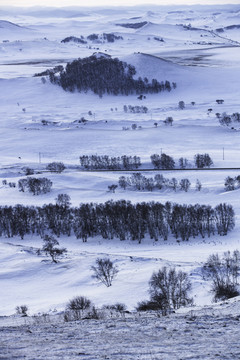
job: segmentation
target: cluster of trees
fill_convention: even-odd
[[[239,295],[238,283],[240,268],[240,252],[236,249],[231,255],[230,251],[226,252],[221,256],[218,254],[214,254],[210,255],[208,259],[204,265],[202,269],[202,274],[204,279],[212,280],[212,291],[214,295],[214,301],[223,300],[234,297]]]
[[[116,40],[123,40],[123,38],[122,36],[118,36],[113,33],[105,33],[101,34],[91,34],[88,36],[87,37],[88,40],[96,42],[102,41],[113,42]],[[87,42],[84,37],[84,36],[81,35],[80,37],[70,36],[65,38],[60,42],[63,43],[74,42],[76,43],[87,44]]]
[[[65,38],[60,42],[63,43],[74,42],[76,43],[87,44],[87,41],[83,39],[85,38],[82,36],[78,37],[72,36],[70,36]]]
[[[146,113],[148,112],[148,108],[145,106],[140,106],[124,105],[123,108],[124,112],[137,113]]]
[[[234,190],[238,188],[240,188],[240,175],[237,176],[233,178],[229,176],[225,179],[225,184],[224,182],[225,188],[226,191],[230,191]]]
[[[42,178],[26,177],[28,178],[20,179],[18,182],[18,188],[20,192],[25,192],[27,191],[33,194],[34,195],[44,194],[51,191],[52,183],[50,179],[44,177]]]
[[[145,236],[149,236],[156,241],[161,238],[167,240],[170,234],[178,240],[189,240],[190,237],[204,236],[210,236],[216,234],[225,235],[234,228],[234,212],[231,205],[224,204],[220,204],[213,208],[208,205],[181,205],[168,202],[164,204],[156,202],[145,202],[133,204],[129,201],[121,200],[115,202],[111,200],[105,203],[95,204],[94,203],[82,204],[78,207],[71,207],[67,205],[49,204],[41,207],[17,205],[13,206],[0,206],[0,236],[4,236],[8,237],[19,236],[22,238],[27,234],[44,236],[50,233],[58,237],[61,235],[68,236],[75,235],[77,239],[82,239],[85,243],[89,237],[100,236],[105,239],[119,238],[121,240],[129,239],[136,240],[140,243]]]
[[[136,156],[128,156],[124,155],[120,157],[110,157],[107,155],[100,156],[98,155],[90,155],[92,156],[82,155],[84,156],[80,156],[80,164],[84,169],[91,170],[99,169],[118,170],[123,169],[128,170],[137,169],[141,166],[141,162],[140,157]]]
[[[170,179],[164,178],[162,174],[155,174],[154,178],[150,177],[146,177],[139,172],[137,173],[133,173],[130,177],[120,176],[118,182],[119,186],[125,190],[128,188],[132,188],[135,190],[142,190],[153,191],[154,189],[161,190],[170,189],[175,191],[180,190],[187,192],[191,186],[191,182],[186,178],[184,178],[179,181],[175,178]],[[197,178],[196,185],[196,190],[200,191],[202,187],[201,183]]]
[[[16,183],[14,182],[9,182],[9,184],[5,178],[3,181],[2,179],[2,182],[3,186],[7,186],[7,185],[11,188],[15,188],[16,187]]]
[[[233,127],[235,126],[233,125],[238,125],[239,127],[240,121],[240,113],[237,112],[230,115],[229,115],[225,112],[221,113],[223,114],[216,113],[217,118],[218,116],[219,122],[222,126]]]
[[[115,25],[121,26],[127,28],[138,29],[144,26],[149,22],[145,21],[142,21],[144,22],[132,23],[127,23],[117,24]]]
[[[49,78],[52,83],[59,85],[66,91],[72,91],[76,90],[80,92],[82,91],[86,92],[90,90],[101,97],[105,93],[114,95],[123,94],[123,95],[149,93],[157,93],[165,90],[170,91],[172,87],[169,81],[159,82],[153,78],[151,82],[146,78],[143,79],[139,77],[137,81],[133,77],[136,73],[135,67],[119,60],[117,57],[113,59],[104,55],[99,57],[93,55],[89,57],[81,59],[80,58],[66,65],[65,70],[62,70],[58,75],[50,71]]]
[[[113,43],[116,40],[123,40],[123,37],[121,36],[116,35],[113,33],[105,33],[101,34],[91,34],[88,36],[87,37],[88,40],[95,41],[105,41]]]
[[[160,154],[162,155],[157,154],[153,154],[150,156],[151,160],[152,163],[155,169],[174,169],[175,167],[175,163],[174,159],[170,156],[164,153]],[[194,166],[199,169],[213,166],[213,162],[209,154],[205,153],[206,154],[196,154],[194,157]],[[182,169],[189,168],[187,167],[192,167],[191,163],[188,159],[181,157],[179,160],[179,168]]]
[[[213,162],[209,154],[205,153],[206,154],[196,154],[194,157],[195,166],[198,168],[207,168],[212,166],[213,164]]]
[[[175,163],[174,159],[170,156],[164,153],[160,154],[162,155],[154,154],[153,154],[150,156],[152,164],[153,164],[154,168],[159,169],[174,169],[175,167]]]
[[[46,171],[47,170],[51,172],[53,172],[60,173],[64,171],[66,167],[65,166],[62,162],[53,162],[49,163],[46,167]]]

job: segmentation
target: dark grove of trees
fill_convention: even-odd
[[[71,92],[76,90],[80,92],[86,92],[90,90],[101,97],[104,93],[109,94],[117,95],[121,94],[126,95],[133,94],[154,93],[158,93],[165,90],[170,91],[172,87],[169,81],[159,82],[153,78],[151,82],[146,78],[143,79],[139,77],[136,81],[133,77],[136,73],[135,67],[119,60],[118,58],[113,58],[104,56],[97,57],[93,55],[82,59],[80,58],[66,65],[65,70],[60,71],[59,75],[53,72],[49,73],[49,78],[52,83],[59,85],[65,90]]]
[[[33,195],[37,195],[44,194],[51,191],[52,183],[50,179],[44,177],[42,178],[26,177],[28,178],[20,179],[18,182],[18,188],[20,192],[29,192],[33,194]]]
[[[154,154],[150,156],[152,164],[153,164],[154,168],[159,169],[174,169],[175,167],[175,163],[174,159],[170,156],[164,153],[160,154],[162,155]]]
[[[105,41],[113,43],[116,40],[123,40],[123,37],[121,36],[116,35],[113,33],[104,33],[102,34],[91,34],[88,36],[87,37],[88,40],[95,42],[101,42]],[[70,36],[65,38],[60,42],[63,43],[74,42],[83,44],[87,44],[87,42],[88,41],[84,40],[84,36],[81,35],[80,37]]]
[[[81,168],[82,167],[87,170],[95,170],[100,169],[105,170],[119,170],[123,169],[128,170],[138,169],[141,165],[141,162],[140,157],[136,156],[128,156],[124,155],[120,157],[110,157],[107,155],[100,156],[98,155],[94,155],[86,156],[88,155],[79,156]]]
[[[75,42],[76,43],[87,44],[87,41],[85,41],[83,36],[79,37],[81,38],[73,36],[68,36],[70,37],[67,37],[62,40],[61,39],[61,43]]]
[[[195,166],[198,168],[202,168],[211,167],[213,164],[213,162],[210,156],[208,156],[210,155],[206,153],[204,154],[197,154],[194,156]]]
[[[129,201],[121,200],[115,202],[111,200],[104,203],[97,204],[93,203],[82,204],[78,207],[62,206],[55,204],[42,205],[42,207],[17,205],[13,206],[0,206],[0,236],[10,237],[19,236],[22,238],[26,235],[38,235],[43,238],[47,235],[58,236],[62,235],[67,236],[75,235],[77,239],[82,239],[85,243],[89,237],[93,237],[100,236],[105,239],[110,239],[117,238],[121,240],[129,239],[138,241],[140,243],[145,236],[149,236],[156,241],[161,238],[165,240],[171,235],[179,241],[189,240],[189,238],[194,237],[201,236],[202,238],[216,234],[221,235],[227,235],[229,231],[234,228],[234,212],[232,206],[224,203],[218,205],[214,208],[208,205],[181,205],[168,202],[164,204],[156,202],[145,202],[133,204]]]

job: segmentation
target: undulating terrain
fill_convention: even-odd
[[[38,207],[55,203],[59,194],[69,194],[72,208],[84,203],[104,203],[108,201],[128,200],[133,203],[150,202],[209,205],[213,207],[225,202],[233,207],[235,215],[235,227],[225,236],[215,235],[190,237],[188,241],[180,241],[170,234],[167,240],[151,238],[148,234],[140,242],[129,239],[107,238],[97,235],[84,242],[73,234],[59,236],[58,241],[67,251],[57,264],[44,254],[37,255],[37,250],[42,247],[42,239],[37,233],[11,237],[4,234],[0,239],[0,324],[1,328],[0,359],[71,359],[79,358],[86,359],[240,359],[240,348],[237,339],[239,328],[239,297],[217,306],[212,304],[211,282],[201,276],[201,267],[211,254],[240,250],[240,186],[235,186],[232,190],[224,185],[226,177],[237,178],[240,174],[240,121],[231,120],[229,125],[218,120],[239,112],[240,86],[240,6],[236,5],[217,6],[108,8],[28,8],[24,9],[0,8],[0,207],[20,205]],[[43,74],[34,76],[47,70],[94,54],[98,58],[116,58],[135,67],[134,79],[144,78],[177,84],[171,90],[155,93],[120,95],[106,94],[99,96],[91,91],[65,91]],[[172,267],[187,272],[192,283],[193,306],[164,318],[134,313],[137,303],[149,298],[148,283],[152,273],[163,266]],[[192,186],[186,191],[169,187],[137,190],[129,185],[126,189],[119,186],[119,177],[132,175],[132,171],[87,171],[80,166],[79,157],[84,155],[133,156],[141,157],[141,166],[136,170],[148,178],[160,174],[169,179],[188,178]],[[61,314],[70,298],[78,295],[88,296],[98,309],[105,304],[124,303],[131,313],[124,317],[64,324]],[[108,256],[120,270],[109,288],[92,278],[91,267],[97,258]],[[32,169],[36,178],[46,177],[52,181],[51,191],[40,195],[19,191],[18,181],[26,177],[26,168]],[[150,155],[163,153],[172,157],[176,165],[175,169],[153,171]],[[30,315],[49,313],[53,318],[45,320],[15,317],[15,307],[23,304],[28,306]],[[208,153],[214,164],[208,169],[194,169],[194,155]],[[46,166],[52,162],[63,162],[66,169],[60,173],[47,171]],[[179,169],[178,161],[180,157],[188,159],[187,169]],[[198,178],[202,186],[200,192],[194,187]],[[45,351],[49,346],[53,349],[51,357]],[[108,186],[118,185],[114,193]],[[95,346],[102,347],[102,352],[97,352]]]

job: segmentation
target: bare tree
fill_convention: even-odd
[[[96,265],[90,267],[94,274],[91,276],[101,282],[109,288],[112,284],[113,279],[114,279],[118,272],[117,268],[109,258],[98,258],[96,261]]]
[[[189,292],[191,289],[191,282],[190,282],[187,274],[181,270],[177,272],[175,268],[170,268],[168,271],[167,267],[164,267],[157,272],[154,272],[149,282],[150,289],[149,289],[151,301],[157,304],[159,309],[160,309],[165,313],[170,310],[179,308],[188,304],[192,304],[193,300],[189,296]]]
[[[52,260],[52,262],[56,263],[59,261],[57,261],[60,256],[67,252],[66,248],[62,248],[56,247],[60,244],[59,243],[53,236],[45,235],[44,240],[43,238],[44,243],[42,248],[38,253],[44,252],[45,254],[50,256]]]
[[[236,249],[231,256],[230,251],[224,253],[222,257],[217,254],[210,255],[207,261],[204,265],[202,269],[202,275],[204,279],[208,279],[212,281],[212,291],[214,294],[214,301],[223,300],[239,295],[239,292],[237,288],[240,269],[240,252]]]
[[[61,207],[70,207],[71,203],[71,199],[69,195],[67,194],[58,194],[57,198],[55,199],[56,201],[56,205],[60,206]]]

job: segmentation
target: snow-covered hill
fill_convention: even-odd
[[[143,7],[114,9],[62,9],[57,13],[45,9],[5,10],[1,13],[0,32],[0,128],[1,133],[0,150],[0,205],[41,205],[54,202],[59,193],[70,194],[72,204],[76,206],[82,202],[103,202],[109,200],[127,199],[134,202],[149,201],[210,204],[214,206],[221,202],[232,203],[236,214],[236,228],[226,237],[215,236],[208,239],[196,239],[180,244],[173,239],[156,243],[149,239],[144,239],[142,245],[127,241],[91,239],[85,244],[73,238],[59,238],[60,244],[69,250],[59,264],[52,264],[44,257],[35,255],[42,242],[40,237],[34,236],[22,240],[1,238],[0,247],[0,285],[2,292],[0,299],[0,315],[13,314],[16,306],[25,303],[29,306],[31,314],[55,308],[59,311],[63,310],[68,299],[76,295],[88,295],[99,307],[107,302],[124,301],[131,311],[138,302],[148,297],[148,281],[153,271],[164,265],[175,266],[188,272],[193,283],[192,294],[197,305],[202,306],[211,304],[210,284],[200,277],[200,267],[210,254],[239,248],[240,209],[238,196],[239,190],[226,192],[223,187],[226,176],[239,176],[240,136],[239,129],[233,130],[221,126],[215,114],[239,112],[240,48],[238,44],[240,31],[236,26],[240,8],[236,6],[214,7],[196,7],[191,8],[154,7],[150,10]],[[176,82],[178,87],[170,92],[148,95],[141,101],[136,95],[124,96],[105,95],[101,98],[91,93],[69,93],[34,74],[80,57],[86,57],[98,52],[117,57],[136,67],[136,77]],[[140,192],[118,189],[113,193],[108,192],[109,185],[118,183],[118,177],[125,173],[84,173],[78,171],[79,156],[95,154],[112,156],[137,155],[141,157],[144,167],[150,169],[150,155],[163,152],[177,160],[184,156],[192,161],[196,153],[209,153],[216,167],[234,167],[238,170],[178,173],[169,171],[163,176],[190,179],[193,188],[187,193],[166,191]],[[2,184],[2,180],[15,182],[24,177],[23,168],[29,165],[36,173],[45,170],[47,164],[53,161],[63,161],[67,168],[63,174],[39,173],[37,177],[48,176],[53,183],[53,190],[46,195],[33,196]],[[120,270],[116,281],[110,289],[95,283],[91,277],[90,267],[98,256],[110,256],[118,265]],[[114,33],[124,39],[113,42],[88,40],[90,34]],[[145,106],[149,109],[146,114],[135,114],[124,111],[124,105]],[[86,44],[60,42],[67,36],[85,37]],[[146,21],[145,25],[137,29],[116,25]],[[198,177],[204,186],[201,192],[196,192],[194,185]],[[163,121],[169,116],[173,117],[173,126],[166,126]],[[178,106],[179,101],[185,101],[185,107],[182,111]],[[225,103],[218,105],[216,99],[223,99]],[[87,119],[84,125],[80,118]],[[153,176],[150,171],[145,176]],[[136,124],[136,131],[131,125]]]

